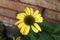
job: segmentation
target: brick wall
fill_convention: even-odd
[[[0,0],[0,21],[10,23],[10,24],[14,24],[17,19],[15,17],[18,12],[22,12],[25,8],[27,6],[28,7],[32,7],[34,10],[39,9],[43,15],[45,21],[56,22],[60,23],[60,1],[58,0],[52,0],[54,1],[48,0],[36,0],[38,1],[34,0]]]

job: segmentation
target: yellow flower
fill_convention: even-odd
[[[40,31],[41,31],[41,27],[36,23],[40,23],[43,22],[43,19],[39,11],[40,10],[35,10],[35,11],[31,8],[25,7],[27,8],[23,11],[25,12],[19,13],[17,14],[16,18],[19,19],[15,24],[16,25],[17,25],[20,30],[20,33],[23,35],[28,35],[30,28],[32,28],[32,30],[36,33]]]

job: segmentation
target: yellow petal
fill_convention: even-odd
[[[39,14],[39,10],[37,10],[34,12],[34,16],[37,16],[35,15]]]
[[[31,12],[30,14],[33,15],[33,11],[34,12],[32,8],[30,8]]]
[[[25,12],[27,15],[30,15],[30,8],[26,7]]]
[[[35,28],[39,30],[40,31],[41,31],[41,27],[36,23],[34,23]]]
[[[21,34],[24,35],[25,26],[23,26],[20,31]]]
[[[30,26],[26,26],[24,31],[24,35],[28,35],[30,28]]]
[[[32,16],[35,18],[37,18],[41,17],[41,14],[37,14]]]
[[[24,25],[24,22],[21,22],[18,26],[19,29],[23,27],[22,26]]]
[[[13,37],[13,40],[15,40],[15,37]]]
[[[20,37],[17,37],[16,40],[20,40]]]
[[[20,30],[20,32],[23,36],[24,35],[24,31],[26,26],[25,23]]]
[[[36,33],[40,32],[38,31],[40,30],[38,30],[33,26],[31,26],[32,30]]]
[[[17,25],[22,22],[24,22],[20,20],[16,22],[15,25]]]
[[[37,18],[35,18],[35,22],[41,22],[39,23],[43,22],[43,18],[41,17]]]
[[[18,13],[16,17],[18,19],[23,20],[25,16],[24,17],[25,13]]]

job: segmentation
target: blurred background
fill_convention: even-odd
[[[14,24],[18,20],[15,17],[18,12],[21,12],[24,11],[24,10],[26,7],[30,7],[33,8],[35,11],[36,9],[40,10],[40,12],[42,15],[43,18],[44,18],[44,22],[42,24],[38,24],[42,26],[44,26],[42,28],[45,31],[41,33],[40,38],[38,40],[60,40],[60,0],[0,0],[0,40],[12,40],[12,38],[13,36],[18,36],[18,35],[21,35],[19,34],[19,29]],[[12,32],[12,29],[14,32]],[[48,36],[46,37],[46,36]],[[45,38],[43,39],[43,38]],[[47,30],[47,31],[46,30]],[[14,33],[15,32],[15,33]],[[32,39],[31,40],[32,40]]]

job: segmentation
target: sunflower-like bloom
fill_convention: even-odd
[[[27,35],[29,32],[30,28],[36,33],[40,31],[41,31],[41,27],[36,23],[40,23],[43,22],[43,19],[39,11],[40,10],[35,10],[35,11],[31,8],[25,7],[27,8],[23,11],[25,12],[19,13],[17,14],[16,18],[19,19],[15,24],[17,25],[20,30],[20,33],[23,35]]]

